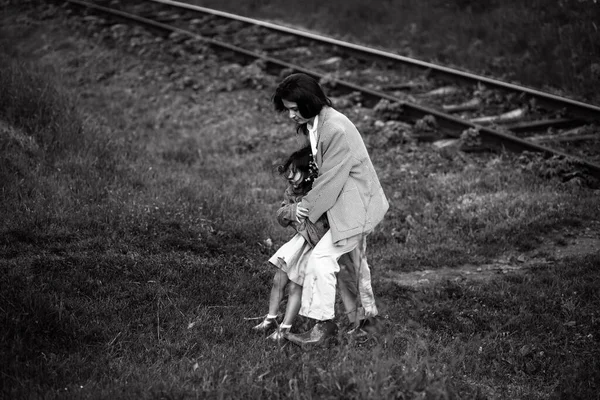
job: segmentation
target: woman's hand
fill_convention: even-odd
[[[305,208],[298,205],[297,204],[296,211],[296,218],[299,223],[300,221],[300,220],[308,217],[308,209]]]

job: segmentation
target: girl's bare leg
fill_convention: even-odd
[[[267,339],[279,342],[284,339],[290,330],[293,322],[299,311],[301,304],[302,286],[299,285],[289,280],[288,295],[288,300],[284,319],[278,329],[270,335]]]
[[[269,306],[269,316],[276,316],[278,313],[280,304],[282,300],[284,293],[285,288],[289,280],[287,274],[281,269],[278,268],[273,280],[273,285],[271,290]],[[288,307],[289,309],[289,302]]]
[[[286,273],[280,269],[278,269],[273,279],[273,285],[271,291],[269,303],[269,310],[268,314],[262,322],[254,327],[253,329],[257,331],[266,331],[276,327],[277,324],[276,319],[279,311],[279,307],[284,294],[284,290],[289,279]]]
[[[286,327],[291,326],[295,318],[298,314],[301,304],[302,288],[303,287],[291,281],[289,283],[289,289],[288,300],[285,314],[284,319],[282,323],[282,327],[284,326]]]

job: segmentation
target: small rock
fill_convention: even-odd
[[[332,65],[338,65],[340,64],[342,60],[341,57],[339,57],[335,56],[327,59],[320,62],[319,65],[323,65],[327,66]]]

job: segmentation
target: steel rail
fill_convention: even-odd
[[[384,99],[401,105],[403,112],[403,117],[413,121],[428,115],[435,116],[438,126],[448,129],[453,137],[459,137],[462,132],[469,129],[475,129],[483,139],[513,151],[530,151],[539,152],[547,156],[560,156],[571,160],[586,168],[596,177],[600,177],[600,166],[575,156],[556,150],[501,132],[466,121],[433,109],[410,103],[386,93],[363,87],[347,81],[336,79],[328,79],[337,87],[343,88],[350,92],[359,92],[369,101]],[[167,31],[174,32],[196,39],[206,44],[239,54],[248,59],[263,61],[267,67],[275,67],[280,70],[285,69],[296,72],[301,72],[318,79],[324,78],[323,74],[309,69],[229,44],[169,25],[122,11],[97,5],[80,0],[65,0],[70,3],[97,10],[108,14],[135,21],[156,28]]]
[[[324,43],[334,45],[340,48],[380,59],[387,62],[394,61],[422,68],[443,76],[472,83],[482,83],[490,87],[507,91],[522,93],[538,100],[539,104],[555,109],[564,109],[574,117],[586,120],[600,120],[600,107],[544,92],[532,88],[500,81],[491,78],[462,71],[399,55],[394,53],[351,43],[325,36],[272,23],[195,5],[169,0],[150,0],[151,2],[164,4],[217,16],[264,27],[273,30],[286,33]]]

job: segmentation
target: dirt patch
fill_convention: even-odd
[[[415,271],[402,273],[389,271],[384,279],[390,280],[398,285],[415,289],[431,286],[443,282],[460,282],[469,281],[486,282],[501,276],[523,274],[535,268],[551,267],[555,262],[564,258],[576,256],[583,256],[600,252],[600,232],[593,233],[586,231],[586,236],[573,238],[565,245],[560,246],[549,242],[544,244],[535,250],[515,256],[511,255],[499,258],[490,263],[478,265],[464,265],[460,267],[452,268],[445,267],[440,269]]]
[[[596,237],[578,237],[573,239],[572,239],[564,246],[558,246],[549,244],[548,243],[539,248],[546,252],[553,252],[554,258],[557,259],[561,259],[573,256],[579,256],[596,253],[596,252],[600,251],[600,238]]]

